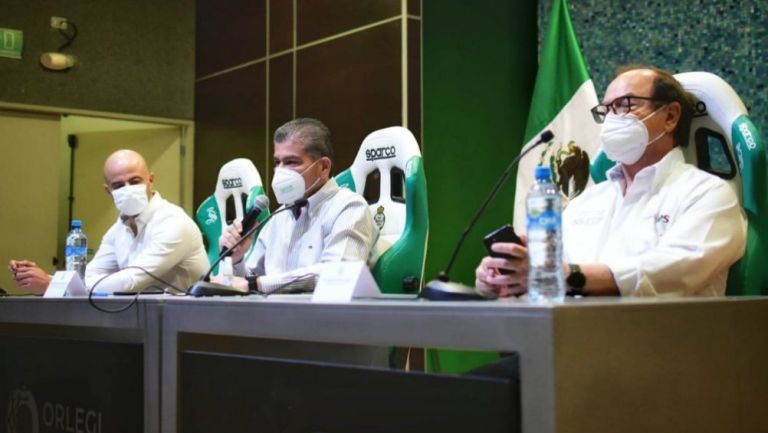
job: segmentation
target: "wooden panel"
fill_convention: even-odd
[[[421,133],[422,129],[421,120],[421,21],[410,18],[407,22],[408,28],[408,52],[407,56],[408,94],[407,98],[408,110],[408,126],[421,146],[422,140]],[[415,1],[411,0],[409,5]]]
[[[400,44],[401,26],[397,21],[300,51],[297,60],[297,116],[315,117],[326,123],[333,133],[337,160],[333,172],[337,173],[351,164],[364,137],[372,131],[385,127],[402,124],[401,95],[401,48]]]
[[[290,49],[293,45],[293,1],[283,0],[267,0],[269,3],[269,18],[270,53],[274,53]]]
[[[292,54],[288,54],[270,59],[270,88],[269,105],[270,121],[269,128],[271,136],[275,129],[293,118],[293,58]]]
[[[329,36],[387,18],[399,15],[401,6],[400,0],[297,0],[297,36],[299,45],[318,39]]]
[[[214,191],[219,168],[226,162],[237,157],[251,158],[259,171],[264,173],[265,135],[265,63],[260,63],[227,74],[198,82],[196,88],[196,130],[194,204],[195,208]]]
[[[265,153],[267,172],[262,172],[262,178],[266,184],[270,184],[271,180],[271,176],[274,172],[272,135],[277,128],[287,122],[293,119],[293,54],[289,54],[270,59],[270,77],[269,114],[269,137],[267,141],[268,150]],[[271,187],[266,187],[269,194],[270,202],[274,204],[273,208],[277,206],[277,202],[272,192]]]
[[[407,0],[407,11],[408,15],[417,16],[421,16],[421,0]]]
[[[266,50],[266,0],[245,0],[227,1],[224,8],[220,2],[210,0],[197,0],[196,55],[196,74],[198,78],[233,66],[264,57]]]

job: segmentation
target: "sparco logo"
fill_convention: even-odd
[[[753,150],[755,149],[757,145],[755,140],[747,124],[742,123],[738,126],[740,131],[743,136],[748,149]]]
[[[232,178],[228,179],[222,179],[223,187],[225,189],[229,189],[242,187],[242,182],[241,178]]]
[[[373,149],[366,149],[366,160],[369,161],[392,158],[396,157],[396,149],[393,145],[389,147],[381,147]]]
[[[99,411],[66,405],[61,403],[43,402],[39,413],[37,404],[34,397],[30,391],[25,389],[17,389],[11,393],[6,417],[6,432],[11,433],[40,433],[40,415],[42,415],[42,423],[48,431],[72,433],[102,433],[102,413]]]

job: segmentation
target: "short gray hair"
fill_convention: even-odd
[[[316,160],[327,156],[333,163],[334,157],[334,153],[330,130],[321,121],[311,118],[298,118],[288,122],[281,126],[275,131],[273,139],[274,143],[282,143],[288,140],[298,141],[303,147],[305,152],[309,154]]]

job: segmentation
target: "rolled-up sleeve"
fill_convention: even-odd
[[[655,247],[637,256],[617,256],[606,259],[606,263],[613,273],[615,281],[622,295],[629,296],[657,296],[666,294],[689,295],[721,295],[725,293],[706,293],[714,278],[726,278],[728,268],[743,255],[746,241],[746,223],[743,211],[734,193],[726,183],[720,182],[714,187],[688,197],[685,208],[668,228]]]

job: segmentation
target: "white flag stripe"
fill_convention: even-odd
[[[554,133],[554,147],[557,148],[561,143],[564,148],[572,141],[592,158],[596,153],[599,147],[599,136],[600,126],[594,122],[590,110],[599,102],[591,79],[584,82],[577,90],[572,97],[549,124],[541,132],[549,128]],[[533,182],[534,168],[542,162],[541,155],[547,145],[542,145],[537,149],[533,150],[521,160],[518,169],[515,198],[515,207],[513,221],[514,227],[517,233],[526,233],[525,197]],[[522,148],[526,149],[532,145],[538,138],[538,134]],[[593,184],[590,178],[589,184]]]

